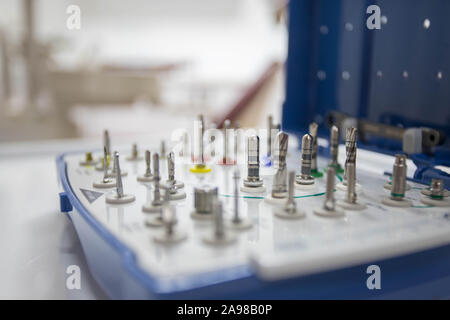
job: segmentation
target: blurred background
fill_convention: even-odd
[[[169,140],[173,130],[190,127],[199,113],[203,113],[210,126],[218,126],[228,117],[246,127],[266,126],[268,113],[273,113],[274,121],[280,121],[284,90],[283,65],[287,52],[286,0],[38,0],[0,0],[0,180],[0,299],[105,298],[90,277],[78,238],[69,219],[60,212],[58,195],[60,191],[55,163],[56,154],[67,151],[98,149],[102,147],[102,131],[108,128],[114,146],[138,142],[140,146],[158,145],[161,139]],[[71,265],[80,266],[82,274],[82,290],[66,290],[66,268]]]
[[[103,128],[110,128],[116,138],[141,134],[154,134],[183,126],[199,113],[204,113],[207,120],[218,125],[231,114],[244,126],[265,125],[267,113],[274,113],[276,121],[280,118],[284,92],[282,68],[287,52],[286,0],[197,0],[193,1],[173,0],[94,0],[1,0],[0,8],[0,142],[8,142],[84,138],[100,138]]]

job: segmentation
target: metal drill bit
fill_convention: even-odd
[[[286,160],[288,145],[288,135],[284,132],[280,131],[277,135],[277,142],[278,146],[276,155],[275,155],[278,159],[278,168],[275,174],[273,182],[272,195],[273,198],[286,198],[287,189],[286,180],[287,176],[286,165]]]
[[[153,206],[160,206],[162,203],[160,191],[160,184],[159,163],[159,157],[158,153],[154,153],[153,156],[153,161],[154,181],[154,197],[152,203]]]
[[[337,168],[339,167],[338,158],[339,137],[339,130],[337,126],[333,125],[330,132],[330,161],[329,165],[334,167]]]
[[[225,164],[227,163],[228,159],[228,131],[230,128],[230,120],[228,119],[226,120],[225,121],[223,127],[223,156],[222,163]]]
[[[318,143],[317,135],[318,129],[318,124],[314,122],[309,125],[309,132],[313,140],[312,147],[311,167],[312,172],[313,171],[317,171],[317,163]]]
[[[107,152],[107,148],[108,147],[104,146],[104,150],[103,165],[103,173],[104,171],[103,182],[106,183],[110,181],[110,179],[108,177],[108,167],[107,162],[108,164],[107,156],[108,158]]]
[[[282,131],[280,131],[277,135],[276,139],[277,145],[277,151],[275,155],[277,158],[279,167],[285,167],[286,165],[286,159],[288,147],[288,134]]]
[[[350,162],[346,164],[347,180],[347,202],[353,204],[357,203],[356,184],[356,171],[355,164]]]
[[[296,204],[294,200],[294,187],[295,177],[295,173],[294,171],[290,171],[289,174],[289,181],[288,194],[288,198],[287,202],[285,206],[285,211],[290,213],[294,213],[296,210]]]
[[[174,153],[172,152],[170,152],[168,158],[167,157],[168,167],[168,181],[174,183],[175,181],[175,170]]]
[[[396,200],[401,200],[405,197],[406,181],[406,171],[407,173],[406,156],[399,154],[395,155],[395,160],[393,168],[392,178],[391,199]]]
[[[357,146],[356,139],[357,129],[353,127],[349,128],[347,128],[346,133],[346,138],[345,142],[346,150],[346,156],[345,167],[347,167],[347,163],[352,163],[356,165],[356,158]],[[343,184],[346,185],[347,183],[347,174],[348,173],[344,172]]]
[[[199,146],[199,150],[200,164],[204,164],[203,142],[204,136],[204,118],[202,114],[201,114],[198,116],[199,126],[200,127],[198,140]]]
[[[131,194],[124,194],[123,186],[122,181],[122,174],[119,159],[119,154],[116,150],[114,153],[114,164],[116,168],[117,175],[116,176],[116,192],[110,193],[105,194],[105,199],[106,203],[117,204],[123,204],[135,201],[135,196]]]
[[[168,191],[167,193],[173,194],[177,193],[177,190],[175,178],[175,170],[174,153],[172,152],[170,152],[168,158],[167,157],[168,167],[168,178],[167,183]]]
[[[301,167],[300,174],[296,178],[296,183],[304,185],[309,185],[314,184],[314,178],[311,174],[312,155],[313,151],[313,137],[309,134],[305,134],[302,138],[302,142]]]
[[[117,174],[116,181],[116,189],[118,198],[119,198],[123,197],[124,193],[123,192],[123,188],[121,172],[119,160],[119,153],[116,151],[114,154],[114,165],[116,169]]]
[[[104,142],[104,146],[106,147],[107,155],[109,156],[111,155],[110,142],[110,138],[108,130],[104,130],[103,138]]]
[[[335,209],[334,187],[335,183],[335,169],[332,167],[328,167],[327,170],[326,188],[325,199],[323,206],[324,209],[328,211],[334,211]]]
[[[234,172],[233,176],[234,182],[234,213],[233,222],[235,223],[239,223],[241,220],[239,216],[239,182],[240,176],[239,171],[237,168]]]
[[[148,150],[145,151],[145,156],[146,168],[145,175],[146,177],[150,177],[152,176],[151,167],[151,152]]]
[[[260,168],[259,152],[260,152],[259,138],[256,134],[252,136],[248,137],[247,144],[247,151],[248,155],[247,168],[248,173],[247,177],[244,181],[244,185],[249,187],[253,186],[254,187],[263,185],[263,181],[261,180],[259,172]]]

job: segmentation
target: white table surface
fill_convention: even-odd
[[[17,143],[0,144],[0,250],[1,254],[0,273],[0,299],[100,299],[107,298],[90,275],[79,241],[72,223],[59,209],[59,186],[56,168],[56,155],[62,152],[100,148],[101,137],[89,139],[59,140],[43,142]],[[81,290],[66,290],[66,268],[71,265],[78,265],[81,270]],[[155,143],[163,137],[171,137],[168,133],[171,128],[165,128],[146,136],[137,137],[134,141],[144,144]],[[112,144],[130,143],[128,137],[119,140],[112,137]]]

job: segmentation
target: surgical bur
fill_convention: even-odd
[[[356,141],[357,135],[357,129],[353,127],[346,129],[346,136],[345,140],[346,152],[346,157],[344,175],[342,182],[336,187],[339,189],[345,191],[347,190],[347,164],[350,163],[354,164],[355,170],[356,168],[357,143]],[[362,188],[356,181],[356,175],[355,178],[355,189],[358,190]]]
[[[135,196],[130,194],[125,194],[123,190],[122,176],[121,171],[119,159],[119,153],[115,151],[114,158],[114,165],[116,169],[117,173],[116,180],[116,192],[111,193],[107,194],[105,198],[107,203],[114,204],[122,204],[132,202],[135,200]]]
[[[252,136],[248,137],[247,144],[247,152],[248,156],[247,161],[247,178],[243,180],[243,184],[240,189],[242,192],[255,193],[265,192],[265,188],[262,180],[260,176],[260,141],[257,135]]]
[[[270,195],[265,198],[268,202],[279,203],[283,203],[287,196],[287,182],[286,184],[287,176],[286,160],[288,145],[288,134],[282,131],[277,134],[277,146],[276,153],[273,155],[278,158],[278,168],[274,176],[273,180],[272,191]]]

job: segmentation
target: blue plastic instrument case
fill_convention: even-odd
[[[450,176],[435,166],[450,166],[450,30],[448,19],[450,15],[450,1],[444,0],[415,1],[407,0],[368,1],[364,0],[292,0],[289,4],[288,20],[289,32],[289,47],[286,68],[286,98],[283,108],[282,129],[301,136],[313,120],[319,124],[319,136],[329,139],[329,124],[341,121],[356,125],[361,133],[357,147],[391,155],[404,151],[401,136],[407,128],[430,129],[439,134],[439,141],[433,141],[433,147],[426,146],[422,136],[412,135],[413,141],[422,141],[422,145],[412,145],[426,152],[412,152],[408,154],[417,167],[413,180],[427,185],[433,177],[443,178],[446,188],[450,188]],[[62,213],[66,212],[74,224],[81,241],[91,272],[109,297],[121,299],[212,299],[216,298],[255,299],[436,298],[450,298],[450,245],[443,245],[427,250],[369,261],[363,265],[356,265],[275,281],[263,279],[246,265],[193,277],[181,278],[176,282],[154,276],[140,267],[135,252],[107,230],[98,220],[93,217],[76,195],[67,172],[66,153],[57,158],[58,171],[63,191],[60,195]],[[381,290],[367,290],[367,265],[376,264],[383,272]],[[367,6],[377,4],[381,11],[381,29],[369,30],[366,26]],[[363,130],[381,124],[381,134]],[[442,224],[450,223],[450,212],[442,217]],[[319,152],[325,156],[329,150],[320,147]]]

